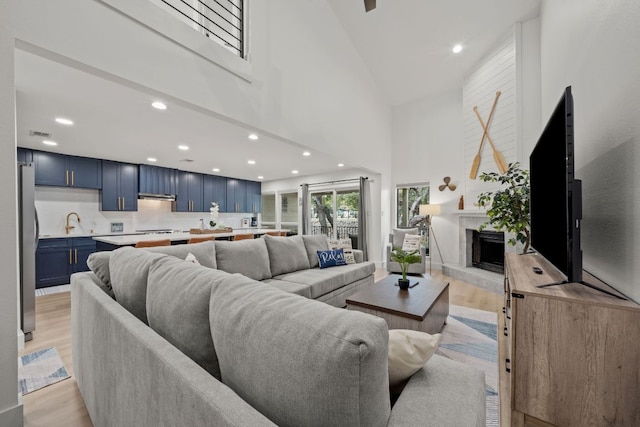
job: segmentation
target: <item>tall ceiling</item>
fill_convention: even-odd
[[[170,103],[167,110],[159,111],[150,107],[153,96],[18,49],[15,58],[17,125],[18,146],[77,155],[148,164],[252,180],[262,176],[265,181],[292,178],[294,168],[301,175],[329,174],[341,170],[338,166],[343,160],[308,148],[297,142],[285,141],[263,134],[256,142],[248,139],[251,129],[227,122],[205,112]],[[376,9],[366,14],[363,0],[327,0],[379,86],[393,106],[461,86],[464,78],[484,54],[518,21],[523,21],[538,15],[540,0],[378,0]],[[51,133],[51,138],[59,144],[55,147],[43,146],[41,137],[30,136],[30,131]],[[67,117],[76,123],[72,126],[60,125],[53,120],[57,117]],[[463,44],[463,52],[454,55],[450,49],[457,43]],[[177,150],[180,144],[190,146],[188,151]],[[148,157],[157,158],[157,163],[149,163]],[[303,156],[303,151],[309,151],[311,156]]]
[[[377,0],[377,7],[366,14],[363,0],[328,0],[335,13],[382,91],[393,106],[438,93],[462,87],[464,78],[481,58],[508,32],[515,22],[523,22],[539,15],[540,0]],[[455,55],[451,49],[457,44],[462,44],[463,51]]]

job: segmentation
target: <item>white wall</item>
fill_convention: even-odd
[[[17,383],[18,329],[18,295],[17,240],[17,206],[15,116],[15,94],[13,85],[14,73],[14,46],[12,26],[10,20],[12,8],[10,2],[3,2],[0,6],[0,75],[0,175],[3,186],[4,199],[0,206],[0,239],[2,243],[0,255],[0,270],[4,279],[0,282],[0,426],[21,426],[23,418],[22,403],[18,396]]]
[[[579,0],[552,1],[543,0],[541,8],[542,92],[542,116],[545,123],[566,86],[571,85],[574,99],[574,113],[576,175],[583,180],[583,213],[582,236],[583,262],[585,269],[640,303],[640,265],[637,261],[640,245],[640,171],[637,166],[640,162],[640,67],[638,44],[640,37],[640,3],[634,0],[619,0],[611,2],[586,2]]]
[[[389,210],[391,214],[388,220],[391,227],[395,226],[395,186],[404,184],[428,182],[430,187],[430,203],[442,204],[442,215],[434,218],[432,224],[445,263],[458,262],[458,222],[456,213],[460,195],[464,194],[464,173],[462,107],[462,93],[461,89],[401,105],[394,108],[393,115],[392,181]],[[445,176],[451,177],[451,182],[457,185],[456,191],[445,190],[441,193],[438,189]],[[439,269],[440,257],[434,254],[432,261],[434,267]]]
[[[391,132],[391,111],[328,3],[321,1],[290,2],[285,0],[257,1],[249,2],[250,12],[251,78],[249,82],[199,56],[98,1],[72,0],[53,2],[46,0],[34,0],[27,2],[16,2],[16,37],[22,47],[44,55],[53,53],[56,59],[115,80],[120,79],[153,92],[166,95],[174,101],[203,108],[228,119],[329,154],[339,152],[345,163],[388,174]],[[147,1],[150,7],[159,8]]]

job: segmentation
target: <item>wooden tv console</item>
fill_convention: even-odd
[[[506,369],[501,369],[500,377],[507,376],[510,392],[511,426],[640,426],[640,306],[632,301],[618,299],[576,283],[545,287],[537,286],[562,281],[564,276],[539,254],[518,255],[510,253],[506,255],[505,280],[504,332],[507,342]],[[614,290],[591,276],[586,276],[584,280],[617,294]],[[542,274],[534,273],[533,266],[542,269]]]

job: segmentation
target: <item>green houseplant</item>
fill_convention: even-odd
[[[419,254],[419,249],[410,252],[404,251],[401,247],[395,246],[391,254],[391,260],[400,264],[401,270],[402,278],[398,280],[398,286],[403,290],[407,290],[409,286],[409,281],[407,278],[407,273],[409,264],[417,263],[421,263],[421,257]]]
[[[515,246],[518,241],[524,244],[523,254],[528,251],[530,243],[530,218],[529,214],[530,196],[529,171],[520,169],[519,163],[510,163],[507,172],[503,175],[494,172],[481,174],[479,178],[485,182],[498,182],[503,186],[498,190],[479,194],[477,198],[479,207],[488,207],[486,213],[489,218],[489,222],[484,224],[478,229],[482,230],[490,224],[498,231],[505,231],[514,233],[515,237],[508,239],[508,244]]]

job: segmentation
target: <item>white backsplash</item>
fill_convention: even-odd
[[[165,229],[186,230],[199,227],[201,217],[208,225],[209,217],[208,212],[189,213],[171,212],[171,202],[152,200],[138,200],[138,212],[100,212],[99,190],[73,189],[51,187],[35,187],[35,202],[38,213],[41,235],[53,235],[64,234],[66,217],[71,212],[75,212],[79,215],[81,222],[77,222],[75,216],[71,216],[70,225],[76,226],[70,234],[110,233],[110,222],[123,222],[123,233],[132,233],[137,230],[156,229]],[[233,228],[240,228],[243,218],[252,217],[250,213],[242,214],[220,213],[218,223]]]

